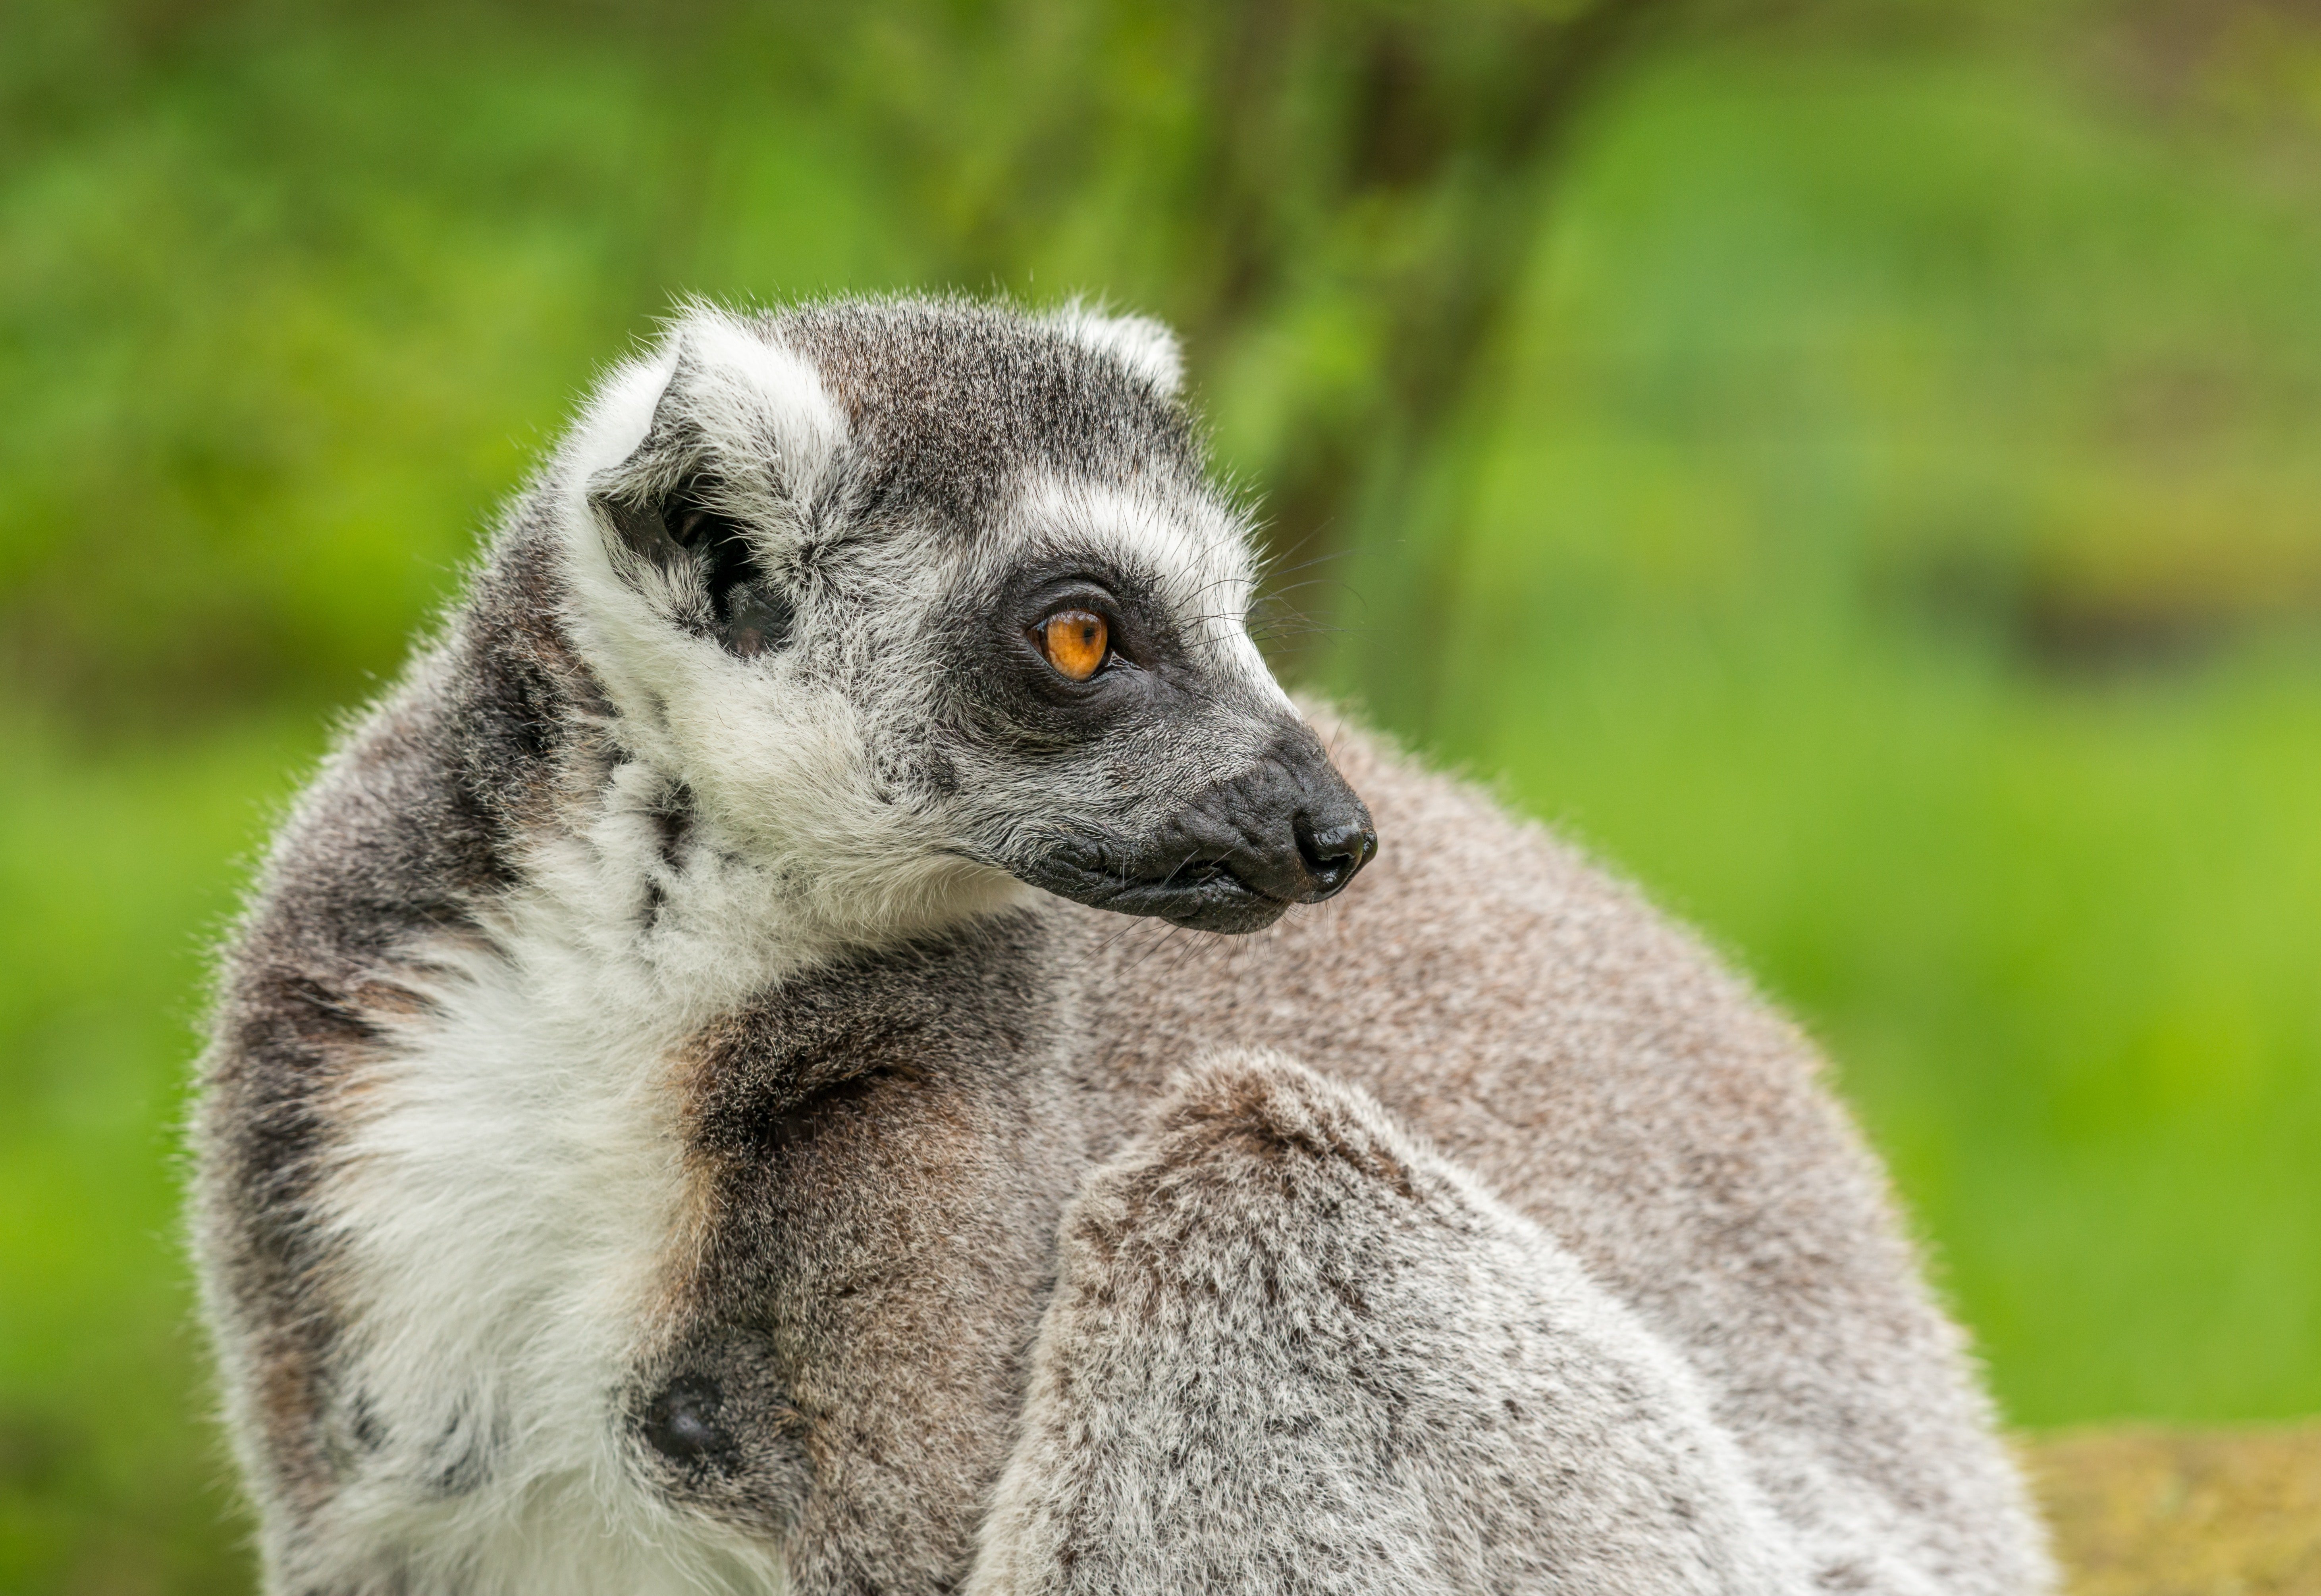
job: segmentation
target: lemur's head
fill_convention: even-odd
[[[1216,931],[1251,931],[1341,890],[1376,850],[1370,817],[1270,675],[1243,625],[1254,578],[1244,517],[1211,484],[1179,394],[1179,358],[1170,333],[1149,321],[946,302],[845,302],[751,318],[696,306],[678,319],[655,354],[616,370],[592,403],[551,478],[575,573],[576,621],[633,754],[683,782],[736,843],[784,872],[835,922],[924,925],[1004,901],[1020,881],[1093,905]]]

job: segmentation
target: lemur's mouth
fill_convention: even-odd
[[[1269,893],[1244,882],[1227,860],[1214,858],[1182,862],[1161,875],[1124,872],[1060,849],[1033,868],[1016,872],[1023,879],[1070,900],[1106,911],[1161,919],[1188,929],[1230,934],[1253,932],[1271,925],[1291,907],[1293,900]]]
[[[1342,845],[1341,851],[1315,857],[1319,849],[1294,829],[1288,863],[1253,845],[1229,851],[1215,848],[1180,852],[1182,838],[1133,849],[1068,842],[1013,870],[1019,878],[1078,902],[1116,912],[1160,918],[1184,928],[1230,934],[1248,933],[1270,927],[1297,903],[1318,903],[1339,893],[1376,851],[1364,813],[1359,835]]]

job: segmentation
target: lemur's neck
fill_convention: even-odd
[[[551,529],[518,523],[478,577],[451,639],[457,779],[472,790],[478,809],[493,819],[508,884],[496,897],[501,939],[553,939],[602,971],[602,1001],[629,1011],[676,1011],[699,1023],[791,977],[851,953],[897,945],[1023,902],[1031,890],[965,860],[942,857],[851,857],[827,840],[846,830],[775,802],[744,824],[678,769],[663,727],[639,723],[586,658],[565,618],[569,599]]]

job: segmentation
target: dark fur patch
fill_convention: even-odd
[[[204,1148],[208,1212],[233,1211],[240,1221],[225,1240],[222,1262],[235,1315],[256,1347],[260,1373],[258,1406],[268,1434],[277,1487],[290,1503],[310,1508],[329,1497],[343,1465],[326,1432],[340,1317],[330,1290],[334,1252],[309,1220],[312,1196],[328,1164],[336,1129],[329,1101],[379,1040],[379,1028],[340,985],[300,969],[256,970],[231,989],[221,1017],[228,1028],[209,1078],[197,1130]]]
[[[812,1474],[796,1497],[797,1588],[930,1591],[964,1571],[975,1496],[942,1482],[995,1477],[1024,1374],[1022,1361],[1051,1282],[1054,1221],[1086,1158],[1043,920],[1017,914],[907,947],[851,957],[789,983],[705,1031],[693,1045],[685,1137],[704,1216],[698,1267],[686,1287],[681,1347],[642,1389],[660,1393],[680,1376],[717,1382],[715,1426],[742,1455],[806,1459]],[[709,1448],[682,1470],[644,1434],[649,1474],[680,1499],[743,1519],[769,1501],[764,1465],[750,1492],[727,1489]],[[653,1397],[645,1396],[635,1424],[651,1426]]]
[[[715,1466],[735,1451],[734,1437],[721,1421],[723,1390],[712,1376],[685,1374],[668,1383],[647,1404],[638,1426],[646,1442],[664,1456],[684,1467],[696,1465]]]
[[[788,645],[796,614],[791,598],[760,563],[750,532],[739,520],[721,508],[724,491],[715,476],[695,472],[658,497],[646,502],[617,490],[596,494],[591,502],[634,555],[672,574],[686,573],[700,578],[707,602],[706,612],[680,617],[687,625],[714,636],[733,654],[746,659]],[[689,427],[673,426],[658,418],[637,454],[643,458],[660,454],[698,455],[705,447]],[[686,380],[682,368],[674,381]]]
[[[748,1528],[778,1533],[795,1523],[813,1484],[813,1463],[803,1440],[803,1424],[776,1372],[762,1339],[743,1331],[690,1335],[660,1366],[660,1373],[639,1378],[626,1408],[632,1451],[641,1473],[669,1498]]]
[[[664,866],[672,873],[681,872],[684,866],[684,854],[695,821],[693,794],[683,782],[673,783],[652,812],[658,833],[660,857]]]

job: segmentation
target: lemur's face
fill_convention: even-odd
[[[1174,345],[1151,323],[1079,316],[1037,320],[986,306],[838,306],[759,322],[692,312],[655,360],[618,373],[567,451],[588,646],[635,749],[688,785],[725,827],[852,918],[919,923],[998,900],[1008,877],[1090,904],[1221,931],[1250,931],[1342,889],[1376,850],[1370,818],[1264,666],[1243,625],[1253,578],[1242,519],[1208,486],[1175,396]]]

